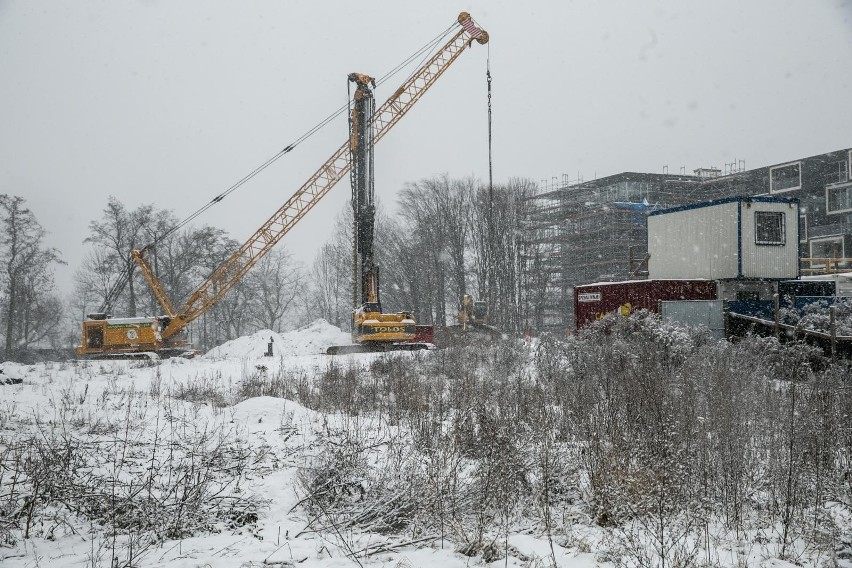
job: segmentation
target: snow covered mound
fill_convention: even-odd
[[[31,367],[8,361],[0,363],[0,385],[9,384],[20,384],[24,379],[26,374],[31,371]]]
[[[234,420],[245,423],[250,432],[281,430],[282,427],[303,425],[319,419],[318,414],[291,400],[266,396],[249,398],[231,407],[232,416]]]
[[[308,325],[281,335],[282,343],[274,346],[273,349],[276,356],[280,354],[287,355],[307,355],[325,353],[326,349],[333,345],[347,345],[352,343],[351,335],[323,319],[318,319]]]
[[[329,346],[351,344],[350,334],[341,330],[322,319],[318,319],[307,326],[282,334],[266,329],[229,341],[208,351],[203,357],[211,359],[234,358],[261,358],[267,352],[268,344],[271,338],[273,345],[273,356],[288,356],[311,355],[324,353]]]
[[[203,356],[206,358],[216,359],[227,358],[256,358],[263,357],[267,350],[270,339],[272,337],[273,345],[273,353],[276,353],[275,347],[283,342],[281,335],[273,331],[267,329],[258,331],[253,334],[234,339],[210,350]]]

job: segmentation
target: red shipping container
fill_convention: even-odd
[[[654,313],[658,313],[658,302],[663,301],[688,300],[717,300],[717,291],[716,282],[711,280],[636,280],[632,281],[590,284],[574,287],[574,298],[575,328],[579,329],[611,312],[618,310],[625,315],[640,309],[645,309]]]
[[[434,325],[415,325],[415,338],[411,341],[418,343],[434,343]]]

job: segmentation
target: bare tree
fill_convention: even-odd
[[[54,286],[52,264],[62,263],[59,251],[53,248],[43,248],[42,243],[45,232],[31,211],[25,207],[25,201],[22,197],[3,194],[0,198],[0,278],[3,286],[3,314],[5,318],[5,349],[7,354],[16,348],[24,348],[53,334],[58,337],[62,309],[61,304],[53,293]]]
[[[314,261],[310,271],[311,286],[304,299],[305,305],[304,310],[310,320],[319,317],[340,328],[349,328],[352,308],[352,284],[353,253],[351,233],[352,227],[352,207],[346,206],[337,218],[331,239],[323,245]]]
[[[252,291],[246,279],[243,278],[209,310],[215,323],[212,334],[213,342],[207,345],[215,345],[241,336],[252,331],[250,316],[252,301]]]
[[[453,313],[462,296],[469,292],[488,302],[491,322],[504,329],[517,330],[533,321],[542,322],[550,275],[542,266],[541,244],[525,238],[530,211],[529,198],[534,192],[535,184],[528,180],[514,179],[504,186],[488,189],[473,178],[454,179],[444,175],[406,184],[400,192],[397,213],[392,219],[377,211],[376,236],[376,257],[382,268],[381,284],[383,305],[392,310],[411,310],[417,321],[441,326],[452,323]],[[333,322],[345,319],[331,314],[335,288],[351,277],[339,278],[341,267],[351,267],[351,246],[347,231],[337,229],[331,245],[324,248],[314,264],[312,278],[316,290],[308,304],[317,307],[316,311]],[[345,229],[347,221],[339,221]]]
[[[203,226],[199,228],[189,227],[160,241],[148,256],[152,258],[152,267],[160,283],[176,306],[180,306],[203,280],[219,265],[233,244],[224,230],[207,226]],[[153,295],[149,301],[154,302]]]
[[[52,267],[48,264],[42,264],[24,277],[23,282],[20,306],[16,328],[18,337],[17,341],[18,347],[25,348],[48,340],[51,347],[58,347],[61,336],[61,324],[64,308],[62,302],[54,292],[54,284]]]
[[[103,249],[97,248],[87,252],[74,274],[74,289],[72,301],[76,313],[80,313],[79,317],[84,318],[92,306],[99,306],[107,296],[115,282],[117,275],[114,269],[110,264],[109,253]]]
[[[379,209],[378,214],[381,221],[377,223],[376,240],[376,255],[381,268],[381,287],[383,308],[387,311],[409,311],[415,314],[416,319],[424,311],[420,291],[424,275],[421,270],[422,266],[413,249],[414,245],[411,235],[411,227],[405,218],[387,216]]]
[[[130,261],[130,251],[150,243],[156,238],[150,226],[157,213],[152,205],[142,205],[133,210],[129,209],[115,197],[111,195],[101,217],[89,223],[90,235],[84,242],[93,244],[105,253],[92,256],[90,262],[98,261],[105,264],[94,269],[98,272],[111,275],[111,280],[119,280],[125,271],[132,271],[134,265]],[[135,316],[137,312],[137,296],[134,279],[130,278],[127,284],[126,304],[123,311],[130,316]]]
[[[229,292],[206,312],[194,326],[199,332],[200,348],[208,348],[239,336],[246,328],[248,296],[247,285],[244,278],[236,284]],[[218,229],[204,230],[189,240],[196,245],[203,245],[203,247],[194,247],[196,263],[192,282],[200,282],[207,277],[229,256],[238,248],[239,244],[236,240],[229,238],[224,231]],[[195,285],[191,285],[190,290],[194,289]]]
[[[257,328],[281,332],[294,307],[298,292],[303,284],[304,278],[301,266],[293,260],[292,256],[286,248],[281,247],[273,250],[260,260],[249,275],[249,288],[253,291],[249,314],[252,325]]]
[[[532,195],[535,186],[531,181],[522,179],[511,179],[507,185],[490,188],[480,186],[471,205],[470,228],[475,278],[480,296],[488,301],[490,322],[504,329],[518,330],[521,324],[522,307],[528,297],[528,291],[523,284],[527,277],[523,260],[528,254],[523,236],[529,213],[527,196]]]
[[[467,258],[471,247],[470,236],[471,227],[469,220],[472,216],[473,197],[479,185],[473,177],[451,180],[445,175],[434,180],[429,189],[433,200],[435,214],[443,220],[443,239],[441,251],[447,270],[449,296],[448,301],[453,306],[467,291]]]
[[[447,234],[447,220],[442,216],[438,194],[444,192],[446,178],[433,178],[406,184],[400,193],[399,204],[406,224],[411,228],[409,239],[409,254],[413,257],[415,265],[410,268],[415,273],[419,273],[421,286],[417,290],[422,299],[419,303],[421,310],[415,313],[417,320],[446,326],[447,273],[450,262],[450,257],[446,248]]]

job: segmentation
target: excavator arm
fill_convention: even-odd
[[[142,271],[155,296],[168,315],[168,323],[160,335],[164,342],[180,333],[186,326],[207,311],[242,279],[244,275],[292,229],[332,188],[351,169],[350,144],[347,140],[272,216],[243,245],[220,265],[188,298],[185,304],[179,310],[175,309],[144,257],[144,250],[133,250],[132,256]],[[458,16],[459,28],[446,43],[407,80],[371,117],[375,144],[398,122],[473,41],[483,44],[488,42],[488,34],[474,23],[468,13],[464,12]]]

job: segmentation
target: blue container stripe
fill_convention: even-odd
[[[653,216],[687,210],[696,209],[713,206],[726,203],[737,202],[752,202],[775,203],[792,203],[799,204],[799,198],[786,198],[762,196],[752,196],[750,197],[731,197],[680,206],[650,212],[648,216]]]
[[[737,272],[738,278],[743,278],[743,255],[742,232],[742,204],[740,203],[737,209],[738,215],[737,223],[738,267]]]

